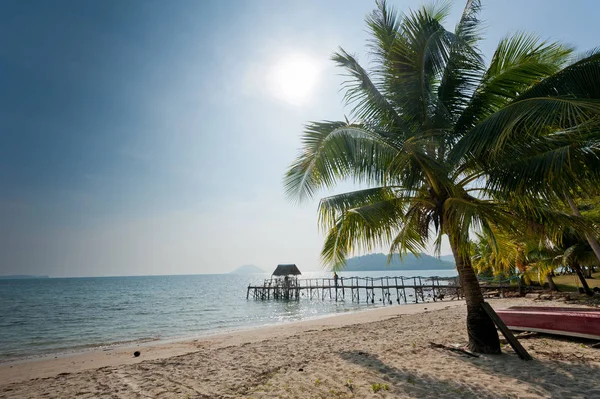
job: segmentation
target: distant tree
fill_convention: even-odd
[[[472,258],[474,270],[479,273],[488,271],[495,276],[502,275],[511,275],[518,272],[523,280],[528,283],[537,277],[541,284],[544,279],[548,284],[551,291],[559,291],[553,280],[554,271],[563,264],[561,248],[555,248],[550,240],[542,235],[537,235],[530,231],[528,235],[511,235],[501,232],[497,232],[493,235],[485,234],[477,234],[477,241],[473,242]]]
[[[566,228],[559,242],[556,246],[556,250],[561,253],[562,264],[565,266],[570,266],[577,275],[585,293],[590,296],[594,294],[586,280],[582,265],[588,265],[588,267],[599,262],[595,254],[587,239],[574,229]]]
[[[472,244],[471,257],[472,265],[477,274],[490,274],[494,276],[514,276],[518,272],[525,272],[522,257],[523,246],[516,240],[500,232],[496,232],[492,234],[487,230],[480,233],[475,233],[476,237]]]

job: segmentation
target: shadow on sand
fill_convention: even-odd
[[[340,354],[341,358],[347,361],[363,367],[375,373],[387,382],[390,387],[391,393],[395,395],[403,395],[416,398],[427,398],[431,397],[442,398],[481,398],[485,399],[498,398],[499,396],[490,391],[481,390],[479,386],[475,387],[457,382],[453,382],[435,379],[426,376],[418,375],[408,370],[403,370],[387,364],[382,361],[375,355],[361,351],[345,351]]]
[[[487,373],[499,375],[525,382],[531,386],[534,391],[541,392],[547,397],[559,399],[566,398],[600,398],[600,382],[597,377],[600,373],[600,367],[588,362],[593,359],[597,362],[600,358],[600,353],[594,357],[580,357],[574,354],[563,353],[553,348],[551,343],[541,346],[538,342],[535,350],[528,348],[529,353],[535,358],[530,361],[523,361],[513,352],[505,353],[494,362],[495,355],[491,357],[491,362],[471,361],[462,356],[457,356],[458,360],[468,363],[480,368]],[[562,341],[569,341],[569,339],[553,337]],[[574,344],[580,341],[575,340]]]
[[[547,360],[522,361],[513,353],[496,356],[488,356],[484,358],[472,358],[456,355],[456,359],[469,363],[472,367],[477,367],[486,373],[498,376],[504,376],[522,381],[532,386],[531,397],[572,398],[593,398],[600,397],[600,388],[596,378],[600,369],[590,364],[569,364]],[[407,369],[401,369],[383,362],[375,355],[361,351],[346,351],[339,354],[341,358],[375,373],[387,382],[390,387],[390,394],[421,398],[435,397],[440,398],[511,398],[517,396],[506,392],[498,392],[485,387],[485,381],[481,380],[479,384],[471,384],[462,382],[458,380],[453,381],[437,379],[415,373],[413,369],[418,368],[418,364],[411,366],[411,370]],[[461,369],[457,368],[457,376],[461,375]],[[440,356],[440,361],[444,361],[444,357]],[[581,387],[588,388],[583,391]]]

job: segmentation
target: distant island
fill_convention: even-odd
[[[444,255],[440,256],[440,260],[449,262],[455,264],[455,262],[454,255],[450,255],[452,254],[448,255]]]
[[[231,272],[229,273],[232,274],[256,274],[265,273],[265,271],[258,267],[254,265],[248,264],[249,265],[244,265],[239,267]]]
[[[45,275],[41,276],[33,275],[0,275],[0,280],[5,280],[26,279],[47,279],[51,277]]]
[[[387,261],[387,255],[382,253],[376,253],[357,257],[349,258],[346,265],[343,270],[346,271],[377,271],[400,270],[452,270],[456,267],[454,263],[438,259],[438,258],[422,253],[418,258],[411,254],[404,255],[401,261],[396,254],[388,266]]]

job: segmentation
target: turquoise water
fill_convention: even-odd
[[[10,360],[16,358],[53,353],[67,352],[122,343],[169,339],[197,337],[208,334],[317,317],[325,315],[382,306],[379,301],[374,304],[310,300],[286,302],[246,300],[246,287],[251,283],[261,283],[269,275],[217,275],[156,276],[10,280],[0,280],[0,360]],[[455,276],[455,271],[436,270],[432,271],[420,270],[416,271],[369,273],[341,273],[340,277],[359,276]],[[331,277],[331,273],[304,273],[304,278]]]

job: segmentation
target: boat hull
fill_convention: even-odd
[[[591,308],[563,308],[541,307],[514,307],[516,308],[500,309],[496,312],[510,330],[519,331],[528,331],[569,336],[583,338],[600,340],[600,310]]]

